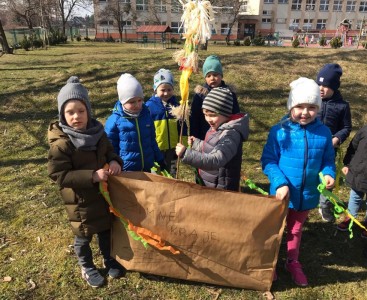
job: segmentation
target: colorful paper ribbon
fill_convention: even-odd
[[[135,240],[141,242],[147,249],[149,244],[159,250],[165,250],[169,251],[173,254],[177,255],[181,253],[177,250],[176,250],[171,246],[166,246],[164,240],[160,236],[155,234],[147,229],[142,227],[136,226],[129,220],[124,217],[118,210],[113,207],[112,203],[108,189],[108,185],[107,181],[102,181],[99,185],[99,189],[104,198],[109,205],[110,210],[121,222],[124,226],[129,235]],[[106,165],[105,168],[109,168]]]
[[[356,224],[364,230],[367,230],[367,228],[363,225],[352,215],[351,214],[347,208],[345,208],[344,202],[343,202],[334,194],[330,191],[326,189],[326,181],[322,173],[320,171],[319,175],[321,182],[317,187],[320,193],[328,199],[334,206],[334,214],[337,218],[342,213],[343,213],[348,217],[350,218],[350,223],[348,229],[350,233],[349,237],[353,239],[353,234],[352,227],[354,223]]]

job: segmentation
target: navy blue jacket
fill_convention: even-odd
[[[191,104],[190,123],[190,135],[200,139],[200,140],[204,140],[207,132],[210,128],[209,124],[206,121],[204,115],[202,111],[202,107],[203,101],[211,89],[209,85],[205,83],[203,87],[208,93],[196,93]],[[232,114],[240,113],[240,110],[236,94],[232,90],[233,100],[233,105]],[[220,87],[229,88],[222,79]]]
[[[348,137],[352,129],[352,125],[350,107],[348,102],[344,100],[339,90],[336,90],[331,98],[326,99],[322,99],[322,106],[318,114],[318,117],[322,123],[329,127],[333,137],[338,137],[341,145]]]

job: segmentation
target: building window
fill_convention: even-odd
[[[225,23],[222,23],[221,26],[221,34],[223,35],[227,35],[230,30],[229,24]]]
[[[274,0],[264,0],[264,4],[270,4],[274,3]]]
[[[278,4],[288,4],[288,0],[278,0]]]
[[[316,0],[307,0],[306,3],[306,10],[309,11],[314,11],[316,6]]]
[[[171,12],[174,13],[182,13],[183,9],[182,4],[178,1],[180,0],[171,0]]]
[[[166,1],[164,0],[154,0],[154,5],[156,13],[157,12],[166,12],[166,4],[165,6]]]
[[[100,22],[100,26],[113,26],[113,21],[111,20],[101,20]]]
[[[248,1],[240,1],[241,3],[239,10],[239,12],[247,12]]]
[[[276,18],[276,23],[279,24],[285,24],[286,23],[286,19],[284,18],[278,18],[277,20]]]
[[[262,23],[271,23],[271,18],[262,18]]]
[[[303,29],[307,29],[308,30],[312,28],[313,19],[304,19],[303,25]]]
[[[329,0],[320,0],[320,4],[319,9],[321,11],[328,11],[329,9]]]
[[[361,1],[360,4],[359,8],[359,12],[367,12],[367,1]]]
[[[347,12],[351,12],[355,11],[356,5],[356,1],[347,1],[346,10]]]
[[[122,21],[122,25],[125,27],[131,27],[132,23],[131,21]]]
[[[299,27],[299,19],[290,19],[289,30],[297,30]]]
[[[342,0],[334,0],[333,5],[333,11],[342,11]]]
[[[180,23],[178,22],[171,22],[171,29],[173,33],[181,33],[183,32],[183,28],[182,28]]]
[[[272,11],[270,10],[265,10],[261,13],[264,15],[272,15]]]
[[[130,4],[131,2],[131,0],[121,0],[118,2],[125,4]]]
[[[136,0],[136,10],[139,11],[147,11],[148,9],[149,0]]]
[[[328,20],[324,19],[317,19],[316,29],[325,29],[326,27],[326,21]]]
[[[302,0],[292,0],[292,5],[291,9],[294,10],[301,10]]]
[[[137,27],[139,27],[145,25],[149,25],[149,22],[145,21],[136,21],[135,23]]]

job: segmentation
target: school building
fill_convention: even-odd
[[[215,21],[212,27],[212,40],[224,40],[230,30],[230,39],[242,39],[248,36],[253,37],[259,33],[264,35],[277,33],[282,38],[291,38],[295,32],[301,32],[305,34],[323,34],[331,38],[341,30],[343,35],[356,36],[360,33],[365,34],[361,29],[364,25],[367,13],[367,0],[239,0],[225,2],[234,4],[232,6],[214,7],[215,15]],[[139,27],[145,25],[168,25],[173,35],[179,35],[180,21],[182,14],[182,4],[177,0],[93,0],[96,26],[96,39],[104,39],[108,36],[118,39],[120,35],[114,19],[104,12],[109,6],[118,5],[122,7],[129,7],[129,11],[121,15],[121,21],[124,25],[123,30],[123,39],[137,40],[139,38],[136,32]],[[239,15],[231,29],[235,14]]]

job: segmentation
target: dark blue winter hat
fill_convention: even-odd
[[[328,64],[324,65],[322,69],[318,73],[316,81],[318,85],[320,85],[328,87],[335,91],[340,87],[340,78],[342,75],[342,69],[340,65],[338,64],[332,63],[334,64]]]

